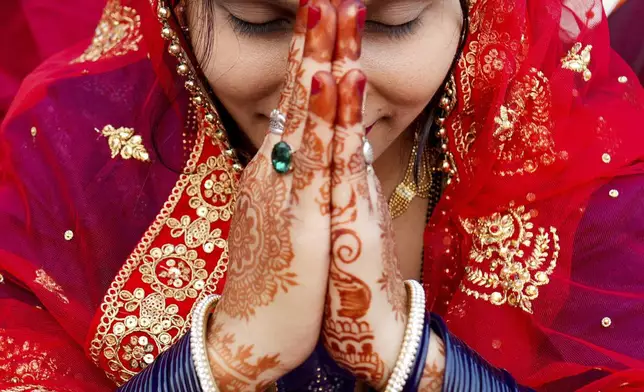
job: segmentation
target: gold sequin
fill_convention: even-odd
[[[34,126],[33,128],[32,126],[30,132],[32,137],[36,137],[37,133],[37,128]]]
[[[72,230],[66,230],[64,234],[64,238],[66,241],[70,241],[74,238],[74,234]]]
[[[588,69],[591,59],[591,55],[592,45],[583,46],[582,43],[576,43],[570,50],[568,53],[561,61],[563,68],[582,74],[585,81],[589,81],[592,77],[592,72]]]
[[[615,189],[611,189],[609,193],[610,197],[615,198],[619,197],[619,191]]]
[[[120,56],[124,55],[130,52],[139,50],[138,44],[142,39],[142,35],[140,31],[141,22],[140,17],[134,9],[126,6],[122,6],[119,0],[109,0],[104,10],[100,21],[96,28],[94,37],[91,44],[81,56],[71,62],[73,63],[94,62],[102,59]]]
[[[111,151],[111,157],[114,158],[119,155],[123,159],[127,160],[132,158],[143,162],[149,162],[149,155],[143,143],[143,141],[140,135],[136,135],[134,129],[124,127],[116,128],[111,125],[107,125],[101,130],[95,129],[108,139],[108,144]]]
[[[498,306],[508,304],[513,307],[517,307],[529,313],[533,312],[532,303],[539,295],[538,287],[550,283],[549,277],[556,267],[560,249],[559,237],[555,228],[551,227],[547,230],[543,228],[535,228],[532,214],[526,212],[524,206],[511,207],[504,213],[496,213],[490,216],[476,219],[462,219],[461,223],[466,232],[472,237],[472,244],[469,253],[470,264],[465,268],[466,276],[460,287],[461,291],[475,298],[484,300]]]
[[[607,328],[611,326],[612,325],[612,321],[611,318],[607,317],[604,317],[601,321],[602,326],[605,328]]]
[[[34,282],[42,286],[46,290],[54,294],[58,297],[60,301],[66,304],[69,304],[69,300],[65,295],[61,286],[42,269],[38,269],[40,270],[36,270],[36,277],[34,280]]]
[[[624,84],[628,82],[628,78],[625,76],[621,76],[618,78],[618,82]]]
[[[602,161],[607,164],[609,164],[611,162],[612,158],[610,154],[606,153],[605,152],[602,156]]]
[[[0,275],[0,284],[4,284],[5,280],[3,275],[1,273]]]

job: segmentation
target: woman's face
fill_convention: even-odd
[[[369,136],[377,156],[381,155],[409,126],[422,111],[440,87],[457,51],[463,18],[459,0],[366,0],[368,15],[364,34],[361,64],[368,78],[366,108],[364,120],[365,127],[373,126]],[[217,96],[241,128],[256,146],[260,145],[266,132],[269,114],[277,105],[286,73],[288,52],[298,0],[190,0],[188,8],[188,22],[198,58],[205,58],[202,68]],[[210,39],[210,52],[206,57],[206,39]],[[214,23],[206,24],[207,12]],[[212,27],[210,34],[205,30]]]

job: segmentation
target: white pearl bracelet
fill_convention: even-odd
[[[391,375],[385,388],[385,392],[401,392],[403,389],[409,377],[419,349],[425,320],[425,293],[421,284],[414,280],[409,280],[404,282],[407,290],[409,305],[409,314],[401,350]]]
[[[210,366],[206,349],[206,339],[207,327],[210,313],[216,306],[220,299],[220,295],[209,295],[198,303],[193,310],[192,315],[192,326],[190,334],[191,354],[197,375],[203,392],[219,392]]]

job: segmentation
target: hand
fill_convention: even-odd
[[[363,150],[364,127],[362,123],[362,107],[366,79],[359,66],[362,27],[364,23],[364,13],[359,2],[344,2],[337,9],[338,25],[334,73],[338,81],[338,109],[333,141],[333,168],[331,184],[331,260],[325,318],[322,333],[325,346],[333,359],[356,376],[377,388],[385,386],[400,351],[406,324],[407,298],[395,251],[394,232],[387,202],[383,196],[379,182],[372,169],[366,165]]]
[[[331,73],[331,63],[335,41],[336,19],[335,9],[328,0],[311,0],[309,4],[299,8],[294,37],[290,51],[287,81],[278,108],[288,119],[283,136],[268,134],[256,157],[249,164],[241,178],[229,241],[230,259],[225,290],[209,327],[208,342],[209,359],[220,391],[262,390],[306,360],[314,349],[320,333],[329,267],[330,227],[330,181],[331,145],[336,107],[336,86]],[[281,140],[287,142],[295,152],[292,173],[278,174],[271,165],[272,148]]]

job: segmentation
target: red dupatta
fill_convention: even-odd
[[[2,128],[2,182],[0,186],[0,223],[7,234],[0,241],[0,272],[6,280],[0,288],[0,309],[13,317],[0,320],[0,390],[81,390],[109,390],[136,374],[189,328],[189,311],[200,296],[223,288],[227,258],[226,240],[238,170],[207,92],[192,65],[192,55],[172,15],[146,0],[110,0],[92,46],[69,49],[42,66],[27,80]],[[629,70],[609,49],[605,18],[599,0],[480,0],[471,3],[471,31],[455,74],[459,103],[447,122],[458,177],[448,189],[426,231],[425,281],[433,310],[444,314],[453,331],[496,365],[505,367],[524,384],[544,389],[571,390],[570,385],[586,385],[587,390],[613,390],[626,383],[641,386],[644,350],[633,337],[644,316],[637,224],[606,233],[615,215],[601,215],[606,209],[622,214],[632,209],[643,148],[638,130],[642,119],[642,91]],[[630,264],[616,265],[613,255],[621,245]],[[601,327],[605,316],[611,319],[610,327]]]

